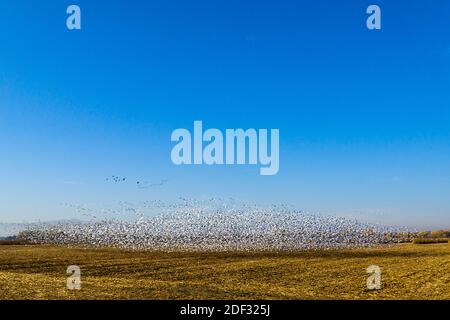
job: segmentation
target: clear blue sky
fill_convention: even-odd
[[[64,202],[108,206],[120,201],[138,202],[149,199],[171,200],[181,196],[201,197],[210,196],[233,197],[262,204],[283,202],[313,212],[351,216],[384,223],[426,227],[450,227],[450,2],[445,0],[427,1],[263,1],[212,0],[98,1],[14,1],[0,0],[0,221],[47,220],[74,217],[73,210],[60,205]],[[205,127],[226,128],[280,128],[280,173],[275,176],[260,176],[255,166],[176,167],[170,161],[170,132],[179,127],[191,128],[194,120],[202,120]],[[109,183],[104,180],[111,175],[151,181],[170,180],[164,186],[138,190],[135,185]],[[376,3],[382,8],[382,31],[369,31],[366,27],[366,7]],[[65,25],[68,4],[78,4],[82,11],[82,31],[68,31]]]

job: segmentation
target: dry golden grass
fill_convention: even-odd
[[[433,244],[425,246],[405,244],[391,247],[371,249],[316,251],[293,253],[186,253],[130,252],[113,249],[89,249],[40,246],[0,246],[0,299],[450,299],[450,244]],[[370,265],[379,265],[382,270],[382,289],[374,292],[366,290],[366,268]],[[66,287],[66,270],[68,265],[79,265],[82,272],[82,290],[69,292]]]

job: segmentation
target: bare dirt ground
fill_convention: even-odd
[[[367,249],[315,251],[291,253],[190,253],[134,252],[115,249],[91,249],[28,245],[0,245],[0,299],[450,299],[450,244],[437,244],[421,245],[405,244],[388,247]],[[367,277],[366,268],[370,265],[378,265],[382,271],[382,290],[368,291],[366,285]],[[66,270],[69,265],[78,265],[81,270],[81,291],[68,291]]]

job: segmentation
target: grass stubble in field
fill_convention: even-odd
[[[391,246],[366,249],[316,250],[296,252],[225,253],[197,252],[170,253],[143,251],[129,251],[117,249],[93,249],[35,245],[12,245],[0,246],[0,299],[450,299],[450,244],[415,245],[410,243]],[[366,268],[371,265],[379,265],[382,271],[382,290],[370,291],[366,285],[367,277]],[[66,285],[68,265],[78,265],[81,269],[81,290],[68,290]]]

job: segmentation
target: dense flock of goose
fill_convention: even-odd
[[[328,249],[362,247],[393,243],[398,241],[399,230],[340,217],[309,214],[284,206],[259,207],[255,205],[247,205],[240,203],[215,199],[204,201],[181,199],[178,203],[166,204],[159,201],[145,204],[138,208],[127,207],[119,217],[112,217],[81,222],[65,222],[49,224],[30,224],[22,235],[31,241],[38,243],[95,247],[113,247],[136,250],[191,251],[290,251],[312,249]],[[148,216],[142,213],[146,209],[152,208],[160,214]]]

